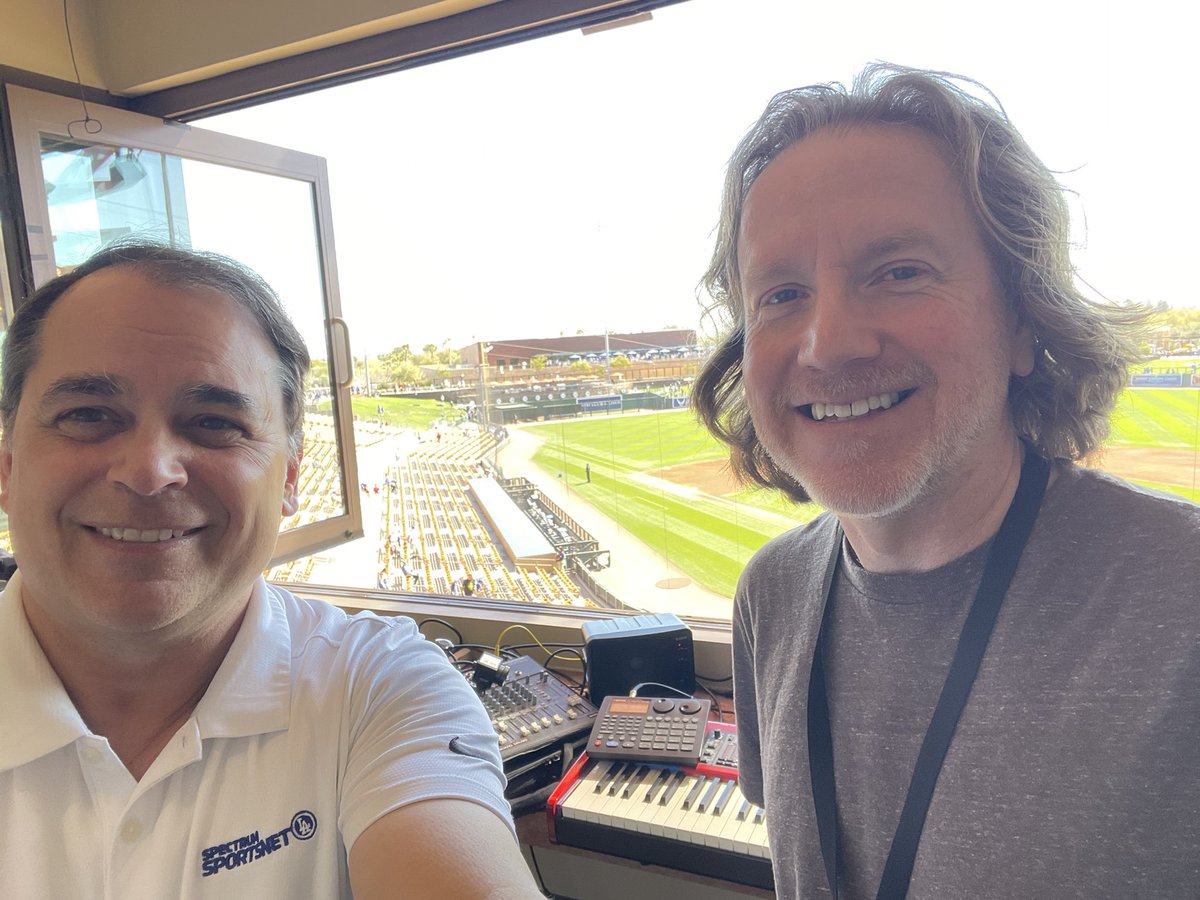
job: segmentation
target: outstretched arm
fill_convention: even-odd
[[[398,897],[437,900],[539,900],[544,896],[538,891],[519,848],[506,824],[493,812],[471,801],[452,799],[432,799],[410,804],[388,813],[368,827],[351,848],[349,864],[354,900],[381,900]]]

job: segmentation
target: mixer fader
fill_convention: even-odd
[[[481,685],[476,682],[476,689],[497,733],[502,758],[506,760],[590,732],[598,709],[586,699],[530,657],[522,656],[504,662],[508,671],[502,681]]]

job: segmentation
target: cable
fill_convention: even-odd
[[[532,637],[537,646],[548,654],[552,652],[546,647],[530,629],[525,626],[520,624],[511,625],[503,629],[498,636],[495,646],[495,652],[500,655],[502,642],[505,635],[511,631],[519,629],[524,631]]]
[[[716,694],[712,692],[709,688],[702,684],[698,683],[698,688],[708,695],[711,699],[712,703],[712,708],[716,710],[718,718],[717,721],[723,723],[724,721],[724,711]]]
[[[692,699],[692,695],[680,689],[664,684],[656,682],[643,682],[634,686],[629,693],[630,698],[639,696],[638,692],[645,687],[655,687],[667,690],[685,698]]]
[[[569,679],[575,686],[575,691],[582,696],[584,687],[586,685],[587,669],[586,660],[580,650],[573,647],[561,647],[550,654],[542,665],[549,671],[553,671],[556,677]],[[563,652],[573,653],[580,661],[582,669],[582,679],[577,681],[569,676],[565,676],[562,672],[550,670],[549,664],[553,658]]]
[[[428,623],[433,622],[443,626],[455,635],[458,643],[457,646],[463,646],[464,637],[461,632],[446,620],[439,618],[432,617],[421,620],[417,625],[419,631]]]
[[[102,122],[90,116],[80,75],[69,24],[68,5],[67,0],[63,0],[63,17],[69,52],[76,77],[84,118],[71,121],[67,123],[67,130],[70,137],[76,137],[72,129],[74,125],[82,124],[85,132],[91,136],[100,133],[103,128]]]

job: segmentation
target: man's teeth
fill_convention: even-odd
[[[145,530],[130,528],[108,528],[102,527],[97,530],[103,535],[118,541],[139,542],[158,542],[180,537],[185,533],[183,529],[155,529]]]
[[[848,404],[840,404],[816,402],[811,404],[811,414],[813,419],[819,421],[826,418],[836,418],[840,419],[858,417],[878,408],[887,409],[899,401],[899,392],[891,392],[886,394],[872,395],[864,399],[856,400]]]

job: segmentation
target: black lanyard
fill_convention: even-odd
[[[978,591],[966,618],[952,662],[921,747],[876,896],[877,900],[902,900],[906,896],[925,819],[940,771],[962,711],[965,707],[1000,608],[1034,524],[1048,480],[1049,463],[1030,449],[1026,456],[1015,495],[988,554]],[[841,553],[842,532],[839,526],[824,579],[825,608],[813,656],[808,696],[808,751],[820,847],[833,900],[837,900],[839,858],[836,795],[831,729],[824,668],[825,644],[832,601],[833,584]]]

